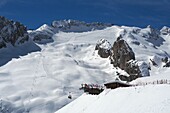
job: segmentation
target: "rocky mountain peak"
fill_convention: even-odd
[[[13,45],[14,46],[24,43],[26,41],[28,41],[29,37],[27,32],[27,28],[22,24],[20,22],[16,22],[9,20],[2,16],[0,16],[0,48],[6,47],[7,45],[7,43],[9,43]]]

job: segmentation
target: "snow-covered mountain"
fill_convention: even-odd
[[[86,27],[81,27],[86,23],[78,24],[74,24],[70,22],[71,27],[67,26],[70,21],[61,21],[59,22],[54,22],[52,26],[45,25],[36,30],[28,31],[30,36],[30,40],[21,46],[17,47],[11,47],[0,49],[1,56],[1,62],[5,62],[0,65],[0,112],[19,113],[66,113],[70,112],[71,113],[101,113],[105,112],[109,113],[114,111],[119,113],[130,112],[135,113],[133,112],[165,113],[169,112],[170,101],[169,92],[170,84],[157,85],[139,86],[112,90],[106,89],[98,96],[82,94],[84,93],[79,89],[82,83],[90,83],[102,85],[107,82],[113,81],[118,77],[117,73],[128,76],[130,75],[120,68],[114,67],[110,62],[110,57],[103,58],[98,54],[98,50],[95,50],[96,44],[101,48],[108,50],[112,49],[113,44],[120,35],[131,48],[135,54],[135,59],[140,67],[141,68],[145,67],[145,65],[140,65],[144,62],[150,66],[151,70],[149,70],[150,76],[138,78],[130,83],[132,84],[147,83],[159,80],[170,80],[170,68],[165,65],[169,62],[170,54],[170,34],[166,27],[159,31],[154,29],[149,26],[145,28],[118,26],[114,25],[109,27],[105,26],[100,29],[86,29]],[[31,41],[38,35],[38,44]],[[72,30],[72,26],[76,26],[79,31]],[[49,36],[47,39],[43,37],[43,33]],[[70,93],[72,95],[72,99],[67,98]],[[30,48],[36,51],[26,51]],[[13,57],[15,53],[18,57]],[[152,101],[156,99],[159,101]],[[18,54],[20,53],[26,53],[24,54]],[[109,105],[115,105],[114,107]]]
[[[0,58],[1,58],[0,62],[0,66],[2,66],[4,65],[14,58],[19,58],[19,56],[24,55],[25,55],[31,52],[38,51],[40,50],[40,47],[35,44],[32,40],[32,39],[29,38],[29,33],[28,35],[27,29],[24,25],[19,22],[15,22],[4,17],[0,16]]]
[[[16,46],[20,44],[22,44],[27,41],[28,41],[29,37],[28,38],[27,28],[22,24],[18,22],[16,22],[9,20],[2,16],[0,16],[0,48],[4,48],[8,46],[10,44],[14,46]]]
[[[112,26],[112,24],[108,24],[96,22],[90,23],[86,23],[82,21],[74,20],[61,20],[59,21],[53,21],[51,25],[43,24],[45,25],[43,25],[39,28],[35,30],[29,31],[29,35],[32,37],[35,42],[40,43],[45,43],[53,41],[52,36],[58,32],[62,31],[63,32],[85,32],[95,30],[105,29],[104,28]]]

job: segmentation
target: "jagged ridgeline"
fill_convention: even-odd
[[[29,34],[32,38],[33,36],[33,40],[38,43],[43,41],[44,40],[48,41],[46,40],[52,41],[52,36],[60,31],[67,32],[85,32],[95,30],[105,29],[104,28],[112,26],[112,24],[109,24],[97,22],[88,23],[81,21],[76,20],[72,20],[68,19],[70,20],[64,20],[54,21],[49,25],[45,24],[43,25],[39,28],[35,30],[29,32]]]
[[[11,44],[12,46],[16,46],[20,44],[22,44],[26,41],[28,41],[29,37],[27,32],[27,28],[22,24],[19,22],[15,22],[11,20],[9,20],[2,16],[0,16],[0,48],[4,48],[7,47],[8,44]]]

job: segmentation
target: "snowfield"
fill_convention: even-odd
[[[135,27],[113,26],[105,29],[92,31],[75,33],[76,32],[59,32],[53,35],[53,42],[42,44],[35,44],[31,42],[20,47],[18,47],[23,49],[17,49],[11,46],[10,50],[4,49],[0,49],[1,59],[0,76],[0,112],[11,113],[64,113],[112,113],[113,111],[117,113],[122,113],[126,112],[131,113],[170,113],[170,84],[157,85],[139,86],[127,88],[120,88],[113,90],[105,90],[99,96],[83,94],[79,89],[82,83],[91,83],[103,85],[106,82],[115,80],[117,70],[110,63],[109,58],[100,58],[95,50],[95,46],[98,40],[103,39],[107,39],[112,45],[116,38],[121,34],[135,53],[137,60],[148,62],[156,57],[157,62],[165,56],[170,57],[170,35],[161,35],[161,39],[148,39],[147,36],[151,29],[147,28],[143,29]],[[139,78],[131,83],[135,84],[141,82],[146,82],[165,79],[170,80],[170,68],[163,68],[163,63],[159,62],[158,66],[151,65],[150,77]],[[73,99],[67,99],[70,91]],[[33,52],[29,50],[26,55],[25,51],[30,48]],[[11,49],[19,54],[14,55]]]
[[[56,112],[54,113],[114,113],[112,112],[121,113],[126,113],[124,112],[133,113],[169,113],[170,111],[169,104],[170,106],[170,96],[169,98],[170,92],[167,91],[170,90],[170,85],[150,85],[143,87],[143,86],[124,88],[120,88],[113,90],[108,89],[103,91],[100,95],[94,96],[96,95],[88,95],[84,94],[82,95],[77,99]]]

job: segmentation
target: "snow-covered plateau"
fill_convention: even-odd
[[[170,67],[166,67],[162,59],[166,58],[170,59],[170,37],[169,28],[165,27],[162,30],[158,31],[150,27],[144,28],[121,26],[114,25],[110,27],[106,27],[102,29],[91,29],[91,25],[86,25],[86,29],[90,26],[90,29],[83,31],[82,24],[77,32],[69,30],[66,31],[62,30],[55,31],[54,27],[50,27],[46,25],[36,30],[30,31],[29,32],[31,39],[29,39],[27,43],[15,47],[8,44],[6,48],[1,48],[0,51],[0,113],[76,113],[126,113],[170,113]],[[129,83],[137,86],[134,86],[125,88],[109,89],[105,89],[100,95],[90,95],[83,92],[80,88],[82,83],[103,85],[105,83],[113,81],[117,78],[117,72],[127,74],[126,72],[112,65],[109,58],[101,58],[95,49],[96,44],[101,39],[105,39],[112,45],[120,35],[127,42],[134,52],[136,59],[139,63],[144,62],[149,66],[151,70],[149,70],[150,76],[142,77],[136,79]],[[34,35],[40,33],[47,34],[50,41],[45,42],[46,38],[44,38],[37,43],[33,41]],[[167,80],[166,84],[152,84],[153,81]],[[61,22],[54,25],[60,25],[59,28],[63,27]],[[73,99],[67,98],[70,93]],[[76,30],[79,28],[76,24]],[[153,62],[157,64],[153,66]],[[106,48],[107,44],[103,46]]]

